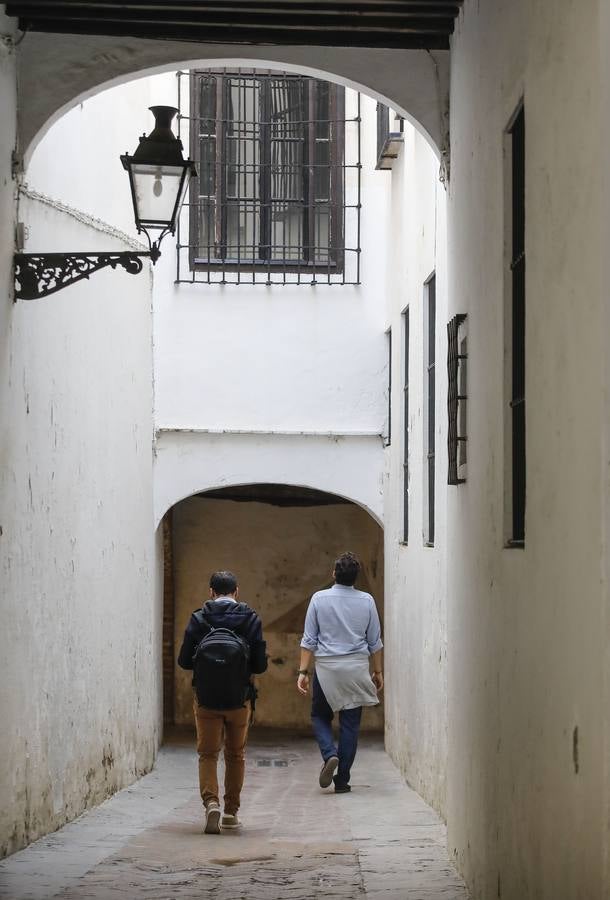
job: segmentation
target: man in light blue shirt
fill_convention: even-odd
[[[356,754],[362,707],[378,704],[377,693],[384,687],[381,663],[382,644],[379,618],[373,596],[353,588],[361,566],[355,554],[347,552],[337,558],[333,570],[334,586],[313,595],[306,614],[297,687],[302,694],[308,694],[311,664],[316,659],[312,690],[312,725],[323,760],[318,784],[325,789],[334,781],[335,793],[350,792],[350,772]],[[335,711],[339,713],[339,739],[337,747],[333,739],[332,722]],[[372,661],[372,675],[368,662]]]

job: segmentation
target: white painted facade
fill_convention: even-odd
[[[447,726],[447,589],[446,576],[447,542],[445,506],[446,492],[446,324],[447,318],[446,193],[438,178],[438,162],[428,144],[412,127],[406,126],[402,151],[385,177],[391,182],[391,197],[386,210],[390,243],[386,305],[386,325],[392,336],[391,442],[385,452],[384,510],[386,585],[386,659],[390,661],[386,692],[386,747],[413,786],[444,815],[446,807]],[[427,299],[426,282],[436,273],[436,390],[435,541],[432,547],[425,545],[427,464],[424,444],[427,427],[427,409],[424,396]],[[404,389],[405,385],[405,313],[408,309],[409,327],[409,457],[408,542],[404,538],[403,470],[405,441]]]
[[[476,898],[603,898],[610,890],[604,868],[608,845],[608,601],[603,522],[610,497],[602,480],[608,464],[603,438],[608,426],[602,403],[609,386],[604,373],[608,292],[603,279],[607,249],[600,242],[600,223],[608,221],[607,167],[601,129],[609,112],[600,95],[603,78],[599,60],[608,58],[608,31],[601,35],[603,2],[555,3],[467,4],[453,40],[451,104],[452,172],[449,202],[449,313],[466,312],[469,317],[469,459],[467,484],[448,490],[447,512],[450,543],[448,571],[449,751],[447,815],[450,847]],[[525,550],[504,550],[504,489],[505,475],[503,354],[510,334],[503,314],[507,303],[507,243],[504,239],[504,132],[523,97],[526,134],[526,304],[527,489]]]
[[[147,270],[135,278],[109,270],[46,301],[18,304],[12,314],[37,318],[61,361],[66,387],[74,379],[82,395],[81,403],[68,408],[61,432],[72,435],[86,422],[81,406],[90,408],[90,432],[75,444],[75,458],[61,457],[67,472],[80,472],[98,511],[98,528],[116,520],[117,532],[107,547],[96,533],[84,538],[91,518],[75,516],[75,491],[63,489],[49,505],[71,536],[55,566],[58,585],[75,564],[75,585],[65,584],[65,598],[49,583],[44,595],[56,593],[57,616],[68,616],[74,628],[75,668],[90,656],[104,655],[104,665],[85,666],[93,679],[108,666],[109,695],[102,690],[99,705],[118,711],[108,724],[89,712],[68,761],[42,746],[36,767],[64,790],[50,815],[44,789],[9,850],[69,818],[151,765],[160,736],[160,519],[180,499],[210,488],[260,482],[280,482],[326,491],[354,501],[378,523],[382,522],[383,450],[388,375],[385,337],[384,268],[378,261],[384,246],[384,202],[388,184],[386,175],[375,171],[375,102],[365,97],[363,137],[363,284],[338,287],[252,288],[173,284],[174,252],[170,238],[154,274]],[[172,74],[136,81],[85,100],[56,123],[34,150],[20,193],[19,218],[26,226],[26,251],[143,248],[133,229],[126,177],[117,159],[150,123],[136,125],[151,102],[173,102],[176,80]],[[59,747],[82,713],[67,680],[57,680],[54,725]],[[58,412],[63,393],[40,362],[30,376],[39,397],[45,380]],[[95,587],[85,593],[79,578],[77,547],[84,543]],[[85,635],[72,606],[87,620],[90,603],[101,617],[94,636]],[[55,459],[51,453],[40,481],[53,487]],[[98,690],[85,676],[75,680],[86,698]],[[22,746],[7,732],[7,753],[18,756]],[[23,811],[6,804],[8,821],[25,819]],[[71,341],[54,339],[54,329],[75,333]],[[62,653],[59,646],[47,656],[49,665]],[[86,360],[94,369],[86,379],[81,376]],[[99,366],[112,366],[112,378],[104,377]],[[118,386],[124,382],[134,385],[123,397]],[[103,747],[99,766],[93,761],[98,745]],[[85,327],[89,344],[75,337]],[[106,579],[94,566],[108,567]],[[68,667],[64,678],[74,678],[74,668]],[[143,732],[134,742],[130,728]],[[32,542],[49,543],[41,533]],[[33,740],[26,727],[23,742]],[[112,668],[123,675],[109,678]]]
[[[384,522],[387,667],[386,717],[388,749],[407,777],[448,819],[450,850],[477,900],[603,900],[609,893],[609,774],[608,457],[606,244],[610,230],[610,195],[603,150],[608,144],[608,12],[601,0],[479,3],[466,0],[451,49],[451,179],[447,196],[434,177],[439,161],[410,131],[393,173],[372,173],[387,207],[369,232],[388,253],[385,286],[376,298],[373,281],[352,297],[307,306],[301,296],[268,301],[282,347],[300,345],[280,358],[282,379],[257,328],[265,301],[230,298],[229,330],[240,352],[215,397],[207,389],[213,368],[209,342],[223,322],[221,305],[168,286],[155,296],[156,419],[156,442],[156,481],[153,513],[150,330],[148,283],[109,272],[48,304],[10,305],[12,235],[16,216],[9,162],[17,127],[14,51],[0,44],[0,95],[5,129],[0,137],[2,328],[2,449],[2,567],[7,677],[2,684],[3,758],[9,763],[11,803],[1,803],[3,842],[9,849],[68,818],[153,762],[160,702],[153,528],[168,507],[196,490],[269,475],[282,459],[281,479],[349,496]],[[505,349],[507,344],[504,132],[522,96],[526,109],[527,399],[526,550],[505,549]],[[192,60],[195,47],[103,38],[77,41],[31,34],[21,49],[20,132],[27,145],[56,116],[103,82]],[[409,80],[410,67],[431,59],[411,53],[248,48],[248,58],[323,71],[375,90],[443,143],[443,104],[428,81]],[[110,603],[110,616],[95,622],[98,635],[109,619],[118,623],[111,656],[101,657],[101,640],[86,646],[74,670],[53,666],[52,714],[45,719],[39,697],[24,689],[38,653],[18,654],[28,616],[44,586],[57,624],[45,640],[62,659],[67,629],[78,636],[92,631],[76,599],[86,595],[95,611]],[[468,481],[445,489],[445,324],[456,312],[469,314]],[[435,548],[423,547],[423,283],[435,267],[437,274],[437,507]],[[400,314],[408,303],[411,328],[410,541],[401,546],[402,492]],[[34,237],[96,241],[101,233],[32,201],[26,207]],[[147,686],[142,739],[126,733],[143,679],[125,675],[122,697],[98,674],[125,664],[136,643]],[[88,703],[72,768],[64,771],[62,813],[58,788],[53,798],[53,739],[66,737],[72,702],[83,716]],[[372,353],[351,369],[349,355],[335,356],[323,326],[356,310],[350,325],[358,347]],[[32,156],[32,188],[75,199],[37,155],[53,145],[53,129]],[[394,333],[392,444],[381,450],[385,410],[385,329]],[[129,231],[127,207],[113,209],[83,181],[85,210]],[[308,341],[336,367],[308,401],[294,392],[312,379]],[[67,445],[49,445],[51,399]],[[104,734],[115,749],[111,784],[103,780]],[[236,59],[235,48],[220,47],[197,58]],[[246,405],[233,418],[235,387],[245,386]],[[72,573],[73,537],[88,553]],[[127,124],[113,158],[135,143]],[[82,779],[97,765],[95,790],[87,796]],[[172,264],[166,252],[154,276],[158,283]],[[36,761],[25,774],[25,732]],[[97,419],[83,410],[105,409],[102,443]],[[120,286],[142,302],[125,309]],[[86,680],[81,694],[73,688],[75,671]],[[83,123],[90,100],[70,121]],[[36,517],[28,510],[30,477]],[[32,399],[28,414],[23,377]],[[339,382],[345,401],[329,387]],[[274,404],[257,402],[267,391]]]
[[[384,209],[388,183],[384,173],[376,172],[375,103],[369,98],[362,98],[362,284],[301,286],[174,284],[175,258],[168,252],[157,266],[154,305],[156,460],[156,520],[174,503],[197,491],[234,483],[277,482],[317,488],[355,500],[380,520],[382,513],[382,438],[386,417],[387,359],[384,325],[386,223]],[[356,115],[356,94],[348,90],[346,100],[346,117]],[[176,90],[175,76],[165,76],[165,96]]]
[[[150,275],[146,270],[138,279],[108,270],[50,299],[13,305],[11,280],[16,208],[13,203],[15,184],[8,175],[15,134],[3,129],[1,140],[2,186],[0,405],[3,421],[0,442],[0,569],[3,622],[0,639],[3,674],[0,684],[2,782],[0,792],[0,843],[4,854],[67,822],[152,767],[160,734],[160,585],[156,567],[152,499],[152,347]],[[125,249],[125,243],[101,224],[24,194],[19,205],[19,218],[28,225],[30,249]],[[71,204],[76,197],[56,193],[59,154],[52,140],[39,146],[34,189]],[[11,53],[0,43],[2,120],[15,124],[15,96]],[[71,188],[91,193],[91,209],[103,208],[108,184],[75,166]],[[79,131],[69,121],[67,133],[78,143]],[[108,144],[123,135],[107,127]]]

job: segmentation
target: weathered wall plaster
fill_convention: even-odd
[[[278,507],[267,503],[220,500],[197,496],[179,503],[173,510],[173,536],[176,656],[191,613],[207,600],[209,577],[217,569],[229,569],[238,575],[240,587],[240,598],[256,609],[262,619],[269,658],[268,672],[257,678],[259,693],[255,721],[262,726],[286,727],[310,730],[310,703],[296,691],[296,673],[305,612],[312,593],[330,585],[333,561],[340,552],[350,548],[360,556],[363,568],[357,586],[372,593],[383,615],[383,532],[377,523],[360,508],[352,504],[306,507]],[[182,725],[193,725],[191,674],[177,668],[175,676],[175,723]],[[380,728],[384,722],[382,705],[365,713],[363,728]]]
[[[145,245],[145,237],[137,236],[127,174],[123,168],[119,156],[125,152],[133,153],[142,134],[152,131],[154,120],[148,109],[157,99],[154,79],[139,79],[125,84],[120,91],[104,91],[77,104],[47,131],[44,139],[33,152],[24,177],[30,189],[39,191],[124,232]]]
[[[357,286],[297,285],[279,287],[232,285],[174,284],[175,258],[167,252],[158,265],[155,295],[155,419],[157,427],[264,432],[355,433],[382,434],[385,409],[383,401],[386,373],[383,296],[385,291],[385,267],[379,264],[384,252],[383,173],[375,172],[376,150],[375,103],[369,98],[362,98],[362,284]],[[346,98],[347,116],[357,115],[356,96],[348,91]],[[346,140],[355,144],[355,132],[347,129]],[[356,158],[355,148],[348,145],[347,159]],[[175,77],[167,76],[175,93]]]
[[[446,194],[438,179],[438,162],[424,139],[411,126],[405,125],[404,144],[391,172],[385,173],[389,194],[385,213],[392,238],[388,259],[387,322],[392,334],[392,435],[386,451],[386,479],[384,487],[384,521],[386,544],[386,612],[387,630],[386,747],[409,781],[443,815],[446,811],[447,705],[446,616],[446,570],[448,554],[445,510],[446,486],[446,323],[447,317]],[[427,478],[427,462],[424,452],[425,412],[424,393],[424,327],[425,281],[436,271],[436,462],[435,547],[424,546],[424,485]],[[403,502],[405,348],[403,311],[409,309],[409,540],[404,543]]]
[[[13,183],[10,179],[11,122],[15,114],[10,61],[0,43],[2,121],[0,203],[2,207],[0,253],[3,290],[0,359],[0,402],[4,426],[0,431],[0,572],[4,613],[0,641],[3,674],[0,680],[2,784],[0,802],[0,849],[9,853],[78,815],[152,767],[160,731],[160,596],[154,558],[152,495],[152,422],[151,279],[147,270],[138,278],[107,270],[48,299],[12,305]],[[116,237],[48,204],[22,197],[19,214],[36,249],[125,249]],[[38,167],[37,187],[52,188],[57,160],[53,155]],[[73,168],[73,180],[90,178],[90,169]]]
[[[450,846],[477,899],[564,900],[607,897],[610,887],[603,873],[607,842],[607,695],[604,691],[604,662],[607,658],[607,596],[603,590],[600,524],[608,496],[602,477],[601,437],[608,426],[600,421],[608,324],[599,317],[607,307],[607,288],[599,281],[607,251],[600,245],[600,222],[607,219],[605,144],[599,128],[609,112],[600,102],[599,13],[604,4],[591,0],[581,2],[486,4],[467,0],[452,48],[452,177],[449,208],[450,312],[469,313],[469,475],[467,484],[448,492],[451,569],[448,579],[449,719],[448,817]],[[503,326],[505,267],[503,133],[523,96],[525,102],[527,310],[526,326],[527,492],[525,551],[503,548],[504,415],[503,352],[509,337]]]
[[[597,123],[607,121],[607,21],[601,0],[483,4],[467,0],[452,43],[452,179],[448,201],[447,290],[439,283],[438,386],[439,414],[444,394],[441,302],[446,302],[445,320],[458,311],[469,313],[469,482],[445,493],[442,425],[439,415],[437,548],[396,548],[401,487],[397,447],[388,452],[387,621],[392,623],[387,745],[409,776],[448,817],[450,846],[474,893],[481,900],[573,900],[605,897],[608,891],[608,713],[607,553],[599,523],[607,523],[606,303],[603,297],[601,234],[608,235],[607,181],[601,152],[609,144]],[[130,544],[108,542],[103,570],[91,534],[110,534],[108,519],[98,524],[89,490],[99,484],[123,517],[140,517],[144,504],[122,502],[148,475],[122,413],[101,444],[85,403],[107,412],[114,371],[121,373],[121,403],[128,383],[139,397],[138,375],[123,368],[147,334],[143,321],[110,330],[108,310],[118,311],[117,274],[68,295],[46,312],[9,306],[13,214],[8,151],[14,142],[15,94],[13,59],[2,48],[1,100],[7,125],[0,138],[3,243],[0,246],[6,296],[2,314],[2,416],[12,423],[2,436],[3,561],[10,624],[2,638],[12,648],[23,640],[22,598],[41,596],[42,588],[59,599],[107,592],[122,636],[135,626],[140,583],[116,584],[108,574],[127,555],[127,570],[149,570],[144,536]],[[381,518],[380,438],[203,433],[225,423],[221,408],[201,394],[202,414],[181,397],[179,381],[169,388],[160,425],[201,429],[202,434],[161,434],[157,442],[156,521],[173,503],[195,491],[235,481],[282,481],[331,490],[352,498]],[[526,551],[504,551],[504,129],[523,94],[527,105],[527,292],[528,503]],[[28,35],[21,48],[23,150],[61,109],[95,89],[99,82],[193,57],[193,45]],[[441,134],[440,106],[427,73],[422,83],[409,77],[410,65],[433,65],[429,55],[333,50],[273,50],[272,59],[286,66],[303,64],[359,84],[368,84],[399,108],[412,113],[429,135]],[[30,834],[42,827],[40,809],[65,808],[55,817],[46,811],[47,828],[103,795],[104,780],[86,800],[86,770],[77,769],[67,803],[51,795],[48,755],[36,748],[28,761],[18,729],[3,739],[11,745],[2,756],[24,786],[21,808],[2,804],[4,820],[29,822]],[[396,324],[404,293],[420,323],[421,281],[433,259],[427,216],[391,220],[413,236],[420,227],[422,258],[406,254],[402,280],[390,280],[387,324]],[[63,727],[42,721],[40,698],[9,687],[28,681],[31,665],[17,666],[3,682],[7,722],[25,722],[31,734],[65,740]],[[84,500],[78,499],[79,537],[94,561],[70,573],[78,462],[89,459]],[[412,528],[421,527],[421,407],[413,403]],[[59,433],[46,463],[51,398],[60,397],[59,420],[71,445],[77,419],[80,446],[67,453]],[[287,425],[246,408],[229,425],[264,431]],[[381,363],[385,322],[372,313],[370,350]],[[115,678],[103,698],[128,722],[134,706],[113,694]],[[448,684],[447,788],[443,786],[444,679]],[[70,634],[91,625],[76,603],[73,621],[55,617]],[[80,755],[101,773],[108,756],[104,744]],[[447,553],[447,674],[444,665],[443,552]],[[167,378],[185,340],[179,328],[165,360]],[[192,315],[198,326],[202,354],[214,316]],[[376,401],[358,427],[380,431]],[[301,430],[327,428],[333,416],[311,415]],[[157,326],[172,327],[168,297],[158,307]],[[119,359],[108,367],[94,338],[96,333]],[[235,59],[235,48],[214,48],[209,59]],[[99,373],[86,390],[80,373],[86,364]],[[428,191],[405,171],[405,192]],[[95,317],[98,290],[107,292],[104,316]],[[414,396],[422,368],[414,342]],[[131,527],[112,515],[112,535]],[[299,430],[294,410],[284,407],[291,430]],[[248,59],[268,59],[269,48],[248,52]],[[382,396],[385,373],[381,364],[375,391]],[[37,518],[29,514],[29,475]],[[24,374],[41,371],[33,390]],[[95,735],[105,734],[102,719],[92,722]],[[139,748],[155,744],[152,727]],[[406,155],[417,166],[417,144]],[[374,219],[381,244],[388,235]],[[404,244],[391,266],[400,267]]]
[[[395,105],[438,149],[446,146],[449,52],[439,50],[379,50],[356,48],[247,46],[81,36],[76,40],[70,35],[29,34],[21,47],[19,58],[20,89],[24,100],[19,117],[19,134],[21,150],[29,153],[51,124],[78,102],[106,87],[124,83],[135,76],[206,65],[234,65],[237,60],[250,67],[281,67],[335,80]]]
[[[603,553],[604,563],[602,575],[604,597],[603,610],[605,621],[604,641],[605,647],[604,674],[604,692],[603,709],[610,710],[610,502],[610,418],[610,356],[607,352],[603,357],[602,443],[603,452],[602,463],[603,480],[602,485],[604,502],[602,526]],[[601,64],[600,81],[600,107],[602,111],[610,111],[610,54],[606,51],[610,43],[610,4],[600,4],[600,17],[598,38]],[[610,887],[610,716],[606,716],[603,758],[605,762],[604,780],[605,826],[605,838],[603,842],[604,870],[603,883],[608,894]],[[607,165],[603,165],[601,181],[601,222],[600,239],[602,248],[610,246],[610,173]],[[600,335],[610,334],[610,304],[606,295],[602,300]],[[610,116],[602,114],[600,118],[601,137],[600,146],[605,147],[610,145]],[[598,263],[601,284],[605,284],[607,269],[606,253],[600,252]]]
[[[375,172],[375,103],[368,98],[362,98],[363,236],[362,285],[355,287],[266,287],[172,284],[175,262],[170,254],[160,261],[156,281],[154,314],[156,425],[155,503],[156,521],[176,502],[199,491],[223,485],[272,482],[312,487],[351,499],[380,519],[383,457],[381,435],[384,429],[387,370],[383,301],[386,268],[380,264],[386,234],[383,215],[384,173]],[[158,90],[163,90],[160,76],[156,81]]]

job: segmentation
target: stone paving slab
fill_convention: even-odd
[[[0,899],[5,900],[263,900],[468,900],[467,892],[448,859],[445,847],[445,829],[434,812],[407,786],[383,750],[380,739],[364,737],[352,776],[352,794],[340,795],[318,788],[319,755],[313,741],[252,732],[241,814],[244,824],[242,831],[210,836],[202,833],[202,812],[197,790],[197,768],[193,745],[183,743],[162,748],[155,771],[67,826],[0,863]]]

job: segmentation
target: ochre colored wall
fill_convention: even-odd
[[[198,496],[183,501],[174,508],[174,541],[175,638],[177,655],[189,616],[208,597],[209,576],[216,569],[230,569],[239,577],[240,598],[256,609],[262,619],[269,658],[269,670],[258,679],[259,695],[255,719],[259,725],[309,729],[309,702],[296,691],[296,675],[299,659],[299,646],[307,604],[312,593],[330,584],[333,559],[347,548],[357,553],[364,567],[357,585],[375,596],[381,616],[383,612],[383,532],[374,520],[360,508],[352,504],[311,507],[279,507],[264,503],[208,499]],[[177,667],[175,677],[175,723],[183,725],[192,723],[190,675]],[[362,727],[375,729],[383,726],[383,710],[381,705],[365,711]]]

